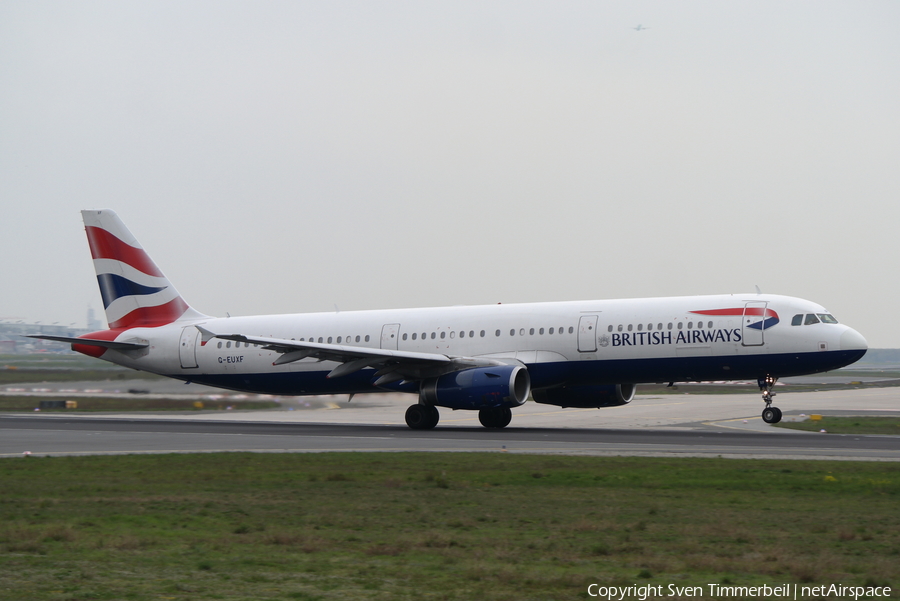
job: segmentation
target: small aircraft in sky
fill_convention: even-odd
[[[638,26],[631,28],[637,31],[641,31],[649,29],[649,27],[645,27],[640,24],[636,25]]]
[[[238,391],[282,395],[354,394],[390,391],[416,394],[419,400],[406,410],[406,424],[413,429],[431,429],[440,421],[438,407],[477,411],[482,426],[501,429],[511,422],[512,410],[532,398],[535,402],[562,407],[597,408],[620,406],[633,401],[636,384],[756,379],[766,404],[761,417],[768,423],[780,422],[782,411],[772,405],[773,387],[778,378],[833,370],[855,362],[867,352],[867,341],[855,330],[838,322],[823,306],[800,298],[754,293],[678,297],[509,304],[216,318],[203,314],[188,305],[113,210],[85,210],[82,214],[109,328],[77,337],[31,336],[37,338],[71,343],[72,350],[117,364],[191,382]]]

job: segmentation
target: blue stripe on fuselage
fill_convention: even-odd
[[[533,388],[542,388],[564,384],[606,384],[727,380],[755,380],[763,376],[787,377],[827,371],[853,363],[865,354],[865,350],[850,350],[807,353],[794,353],[734,356],[684,357],[653,359],[634,359],[540,363],[527,365]],[[170,377],[227,389],[264,394],[303,395],[365,393],[390,391],[403,392],[417,392],[418,387],[416,383],[397,384],[378,389],[372,385],[375,369],[367,369],[337,378],[327,378],[328,370],[313,372],[289,372],[242,374],[238,373],[218,374],[169,374]]]

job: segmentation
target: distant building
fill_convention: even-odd
[[[89,305],[87,312],[87,329],[92,332],[100,330],[104,328],[100,320],[96,319],[95,314],[93,308]]]
[[[20,321],[14,323],[0,322],[0,354],[28,353],[44,351],[59,352],[70,351],[70,345],[66,343],[31,339],[24,337],[30,335],[79,336],[101,328],[90,329],[78,328],[71,325],[66,326],[55,324],[28,324]]]

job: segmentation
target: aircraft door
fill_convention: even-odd
[[[597,352],[597,329],[598,315],[587,315],[580,318],[578,330],[578,348],[579,352]]]
[[[200,333],[198,329],[192,326],[183,328],[179,344],[179,355],[182,368],[197,368],[196,349],[197,343]]]
[[[764,344],[764,332],[766,324],[766,312],[767,302],[763,301],[749,301],[745,305],[742,321],[742,344],[745,346],[760,346]]]
[[[397,350],[399,342],[399,334],[400,324],[385,324],[382,331],[380,348],[385,349]]]

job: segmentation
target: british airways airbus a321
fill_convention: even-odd
[[[510,423],[513,409],[532,397],[535,402],[563,407],[594,408],[621,406],[633,400],[636,384],[756,379],[764,396],[763,420],[776,424],[782,412],[772,405],[772,387],[778,378],[833,370],[857,361],[867,350],[866,340],[852,328],[839,323],[824,307],[803,299],[754,293],[707,296],[514,304],[217,318],[202,314],[187,304],[112,210],[83,210],[82,214],[109,327],[80,337],[33,336],[70,343],[75,351],[124,366],[183,380],[237,391],[284,395],[352,394],[385,391],[416,393],[419,400],[405,411],[409,428],[430,430],[439,422],[438,407],[478,411],[480,422],[487,428],[503,428]]]

